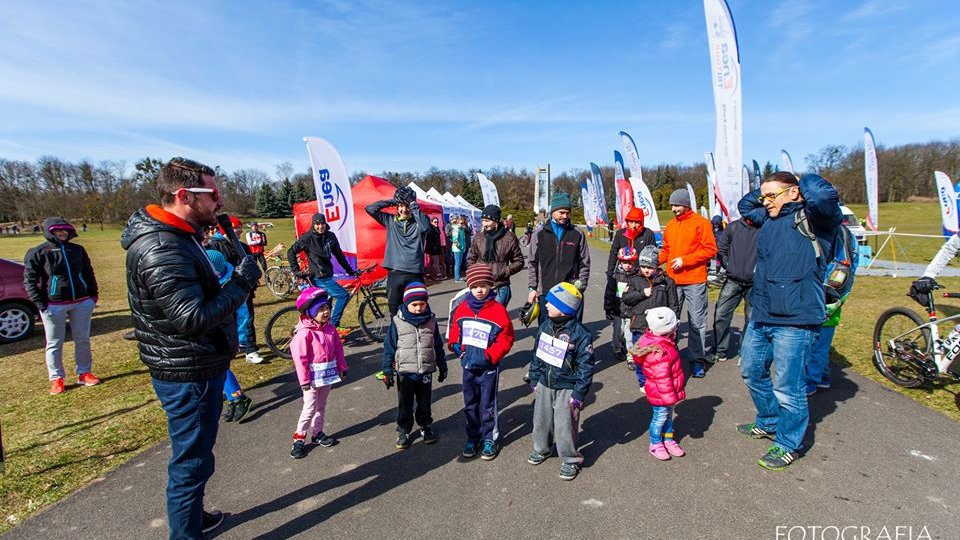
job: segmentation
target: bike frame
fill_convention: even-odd
[[[928,302],[928,315],[929,321],[897,336],[892,337],[888,341],[888,345],[892,346],[893,341],[924,328],[929,328],[932,340],[931,354],[936,365],[939,374],[945,374],[948,366],[951,361],[946,355],[940,335],[939,330],[939,325],[945,322],[960,319],[960,313],[941,319],[937,317],[934,301],[933,293],[930,292]],[[943,293],[945,298],[955,298],[960,297],[960,293]]]

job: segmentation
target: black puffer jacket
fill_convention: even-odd
[[[679,317],[680,311],[675,282],[662,270],[658,270],[652,278],[648,278],[639,273],[633,275],[628,278],[628,290],[622,294],[621,317],[630,319],[630,327],[632,332],[646,332],[648,326],[645,317],[645,312],[649,309],[656,307],[669,307]],[[650,297],[646,296],[643,290],[648,287],[652,289]]]
[[[126,251],[128,298],[135,324],[135,331],[141,359],[149,369],[152,377],[159,380],[189,382],[207,380],[225,372],[238,348],[238,336],[235,313],[251,291],[250,285],[242,278],[236,276],[221,288],[216,275],[200,243],[201,238],[190,224],[157,206],[152,205],[133,213],[121,237],[121,245]]]
[[[78,235],[68,222],[58,217],[46,218],[42,226],[45,242],[29,250],[24,257],[24,287],[32,301],[42,311],[46,310],[49,303],[60,303],[73,302],[90,297],[96,298],[98,294],[98,286],[90,260],[84,248],[69,241]],[[68,242],[60,242],[50,231],[51,227],[69,230]]]

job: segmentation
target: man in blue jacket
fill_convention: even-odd
[[[746,195],[738,204],[740,214],[761,227],[757,242],[757,259],[750,299],[753,309],[741,349],[741,374],[757,410],[756,421],[736,426],[740,434],[752,439],[767,438],[775,442],[758,462],[761,467],[772,470],[783,470],[796,459],[809,421],[809,413],[805,389],[805,366],[811,356],[812,346],[826,317],[823,282],[828,256],[818,256],[817,252],[830,255],[842,219],[837,192],[832,185],[820,176],[809,174],[799,178],[782,170],[765,179],[760,188]],[[813,239],[800,232],[804,227],[812,231],[820,248],[816,251]],[[799,226],[804,219],[808,227]]]

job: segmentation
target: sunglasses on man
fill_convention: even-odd
[[[171,194],[177,196],[181,191],[185,191],[196,194],[204,193],[208,193],[211,195],[211,199],[215,202],[220,201],[221,194],[218,189],[208,188],[181,188]]]

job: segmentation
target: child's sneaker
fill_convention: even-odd
[[[670,460],[670,454],[666,449],[663,443],[657,443],[655,444],[651,443],[649,448],[649,452],[656,458],[662,461]]]
[[[408,449],[411,445],[411,437],[409,433],[399,433],[395,445],[396,449],[403,450]]]
[[[341,339],[345,339],[346,337],[350,335],[353,330],[353,329],[345,327],[337,326],[336,331],[338,335]]]
[[[477,455],[478,451],[478,444],[471,441],[468,441],[465,445],[463,450],[461,454],[464,458],[473,458]]]
[[[312,436],[311,441],[314,445],[318,445],[322,447],[331,447],[337,444],[338,440],[331,436],[327,435],[322,431]]]
[[[702,362],[698,361],[692,362],[691,371],[691,376],[694,378],[704,378],[706,373]]]
[[[265,360],[258,352],[254,351],[255,352],[245,353],[245,362],[253,364],[262,364]]]
[[[636,367],[635,363],[630,359],[629,359],[625,361],[627,362],[626,363],[628,370],[633,371],[635,371]]]
[[[483,449],[481,453],[481,459],[486,461],[490,461],[496,458],[500,450],[499,445],[495,441],[491,440],[484,440]]]
[[[800,455],[796,452],[789,452],[777,446],[772,446],[763,457],[758,460],[758,465],[769,470],[779,471],[788,467]]]
[[[549,458],[550,454],[542,454],[538,452],[534,451],[527,457],[527,462],[532,465],[537,465],[541,464]]]
[[[762,438],[773,439],[776,433],[773,431],[768,431],[758,427],[755,423],[737,424],[736,429],[739,434],[752,439],[758,439]]]
[[[240,422],[245,417],[252,407],[252,399],[244,395],[235,401],[235,411],[233,421]]]
[[[685,452],[675,440],[669,438],[664,440],[663,446],[670,455],[674,457],[681,457],[685,455]]]
[[[91,373],[82,373],[84,374],[79,375],[78,380],[78,384],[85,386],[93,386],[101,383],[100,379]]]
[[[223,416],[224,422],[232,422],[234,419],[236,413],[237,401],[228,401],[226,407],[226,411]]]
[[[58,378],[53,380],[50,391],[50,395],[55,395],[62,394],[65,390],[65,384],[63,378]]]
[[[290,456],[295,459],[300,459],[306,456],[305,441],[302,439],[298,439],[293,442],[293,444],[290,452]]]
[[[560,468],[559,475],[560,479],[567,481],[572,480],[576,478],[578,474],[580,469],[579,465],[572,463],[563,463]]]
[[[420,434],[424,444],[433,444],[437,442],[438,438],[436,434],[430,426],[426,426],[420,429]]]

